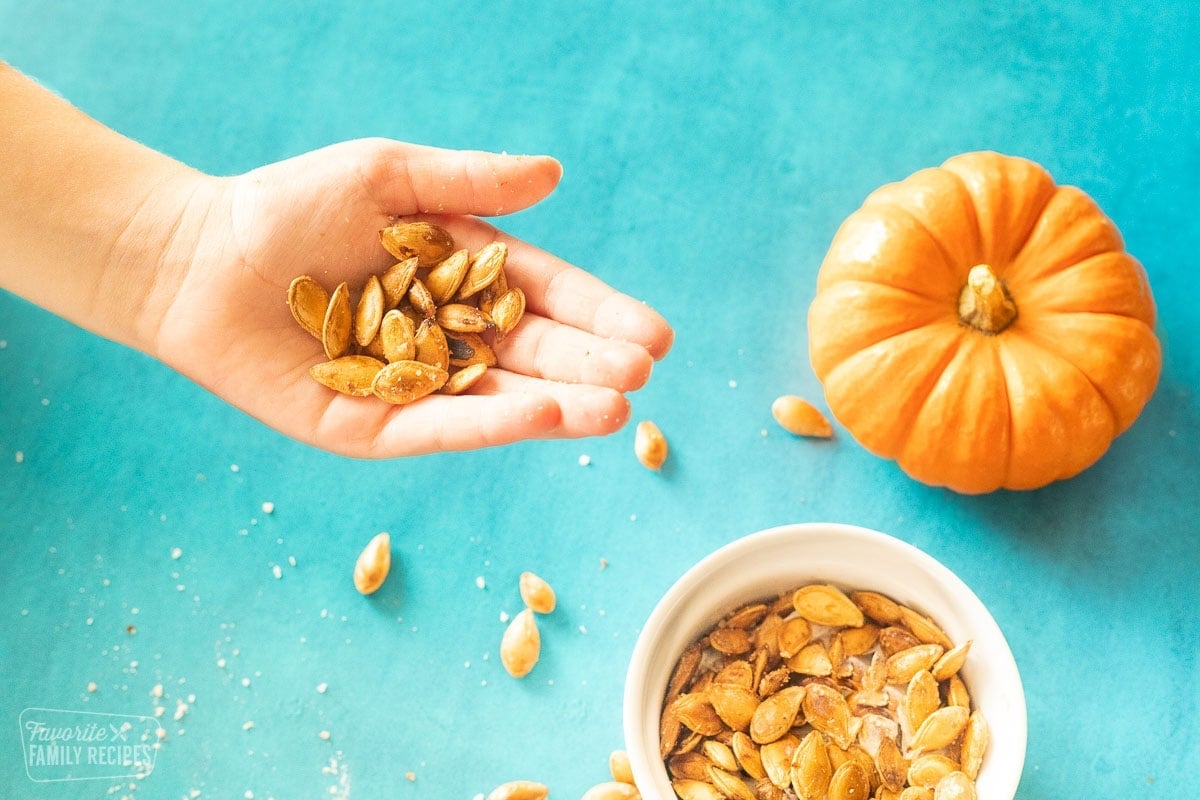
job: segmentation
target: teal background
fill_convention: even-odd
[[[683,570],[719,545],[766,526],[822,519],[872,526],[918,545],[952,568],[984,599],[1008,637],[1025,681],[1031,727],[1020,799],[1194,797],[1200,755],[1200,521],[1200,364],[1197,262],[1200,242],[1200,6],[1194,3],[550,3],[139,3],[0,0],[0,55],[112,127],[211,173],[231,174],[346,138],[377,135],[443,146],[555,154],[566,167],[561,187],[544,203],[498,224],[658,307],[678,331],[675,348],[633,400],[634,419],[655,419],[673,446],[663,474],[645,472],[632,457],[633,426],[602,440],[527,443],[491,451],[368,464],[321,453],[276,434],[159,364],[0,293],[0,798],[178,798],[197,788],[204,798],[471,797],[518,776],[548,782],[555,798],[572,798],[606,777],[607,753],[620,746],[623,673],[641,623]],[[1158,304],[1165,371],[1140,420],[1086,474],[1035,492],[965,497],[921,485],[859,447],[842,429],[831,444],[797,440],[775,427],[768,408],[779,393],[821,397],[807,360],[805,323],[818,265],[837,226],[875,186],[981,147],[1029,157],[1096,197],[1146,267]],[[108,794],[112,782],[33,784],[24,775],[16,719],[29,706],[147,715],[160,682],[168,720],[179,697],[196,699],[170,733],[151,777]],[[508,679],[497,660],[501,613],[518,611],[517,575],[535,569],[559,590],[559,610],[542,620],[543,660],[524,682]],[[379,530],[392,532],[396,570],[378,597],[355,594],[349,572],[360,547]]]

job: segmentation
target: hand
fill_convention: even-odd
[[[628,421],[630,405],[622,393],[641,387],[672,343],[673,332],[650,307],[617,292],[582,270],[500,232],[474,215],[496,215],[520,210],[544,198],[556,186],[562,170],[554,159],[443,150],[374,139],[341,143],[229,179],[204,179],[189,195],[166,252],[146,308],[157,309],[146,349],[237,407],[287,435],[321,448],[355,457],[382,458],[485,447],[534,438],[579,437],[612,433]],[[507,277],[527,295],[527,313],[518,328],[496,348],[498,363],[464,396],[431,395],[409,406],[392,406],[376,399],[342,396],[313,381],[307,369],[324,358],[319,343],[295,324],[284,300],[291,279],[308,273],[331,290],[343,280],[356,292],[371,273],[380,273],[395,261],[379,244],[378,231],[401,217],[423,216],[449,229],[458,246],[474,251],[497,237],[508,244]]]

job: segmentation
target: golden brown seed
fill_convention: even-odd
[[[478,308],[491,316],[496,300],[507,292],[509,288],[505,270],[501,268],[492,282],[478,293]]]
[[[944,651],[940,645],[934,644],[923,644],[895,653],[887,659],[887,684],[907,684],[918,672],[930,669],[942,655]]]
[[[709,779],[721,794],[730,800],[757,800],[754,794],[746,784],[742,778],[714,766],[709,768]]]
[[[542,784],[531,781],[520,780],[509,782],[495,788],[488,796],[487,800],[544,800],[548,797],[549,791],[548,787]]]
[[[415,355],[415,345],[414,340],[415,330],[412,321],[400,311],[393,309],[385,314],[381,322],[379,336],[384,357],[389,362],[407,360],[413,360]]]
[[[961,678],[957,674],[951,676],[947,684],[946,701],[948,705],[958,706],[969,709],[970,707],[970,696]]]
[[[318,339],[322,339],[322,331],[325,314],[329,306],[330,295],[321,284],[311,277],[306,275],[295,278],[290,285],[287,294],[287,301],[293,317],[302,328]]]
[[[310,376],[319,383],[342,394],[360,397],[372,395],[372,386],[375,376],[384,367],[384,363],[370,356],[358,356],[345,356],[317,364],[310,368]]]
[[[772,405],[772,413],[777,422],[787,431],[798,436],[830,438],[833,432],[832,427],[827,418],[809,402],[795,395],[785,395],[777,398]]]
[[[410,286],[407,295],[410,304],[419,315],[427,319],[432,319],[436,314],[436,305],[428,289],[419,278],[414,278]]]
[[[527,571],[522,573],[519,578],[519,590],[521,598],[528,608],[539,614],[550,614],[556,607],[556,595],[552,588],[544,579],[532,572]]]
[[[515,678],[523,678],[535,667],[540,655],[540,635],[533,612],[527,608],[518,613],[509,624],[503,635],[499,651],[502,664],[508,673]]]
[[[778,655],[785,659],[790,658],[808,645],[812,637],[812,628],[810,623],[802,617],[797,616],[783,621],[778,631]]]
[[[832,674],[832,663],[823,644],[819,642],[812,642],[786,661],[787,667],[794,672],[807,675],[818,676],[827,676]]]
[[[879,636],[879,628],[871,624],[865,624],[861,627],[844,629],[837,635],[842,641],[843,652],[846,657],[852,657],[866,654],[875,646]]]
[[[901,791],[897,800],[933,800],[934,795],[932,790],[924,787],[908,787]]]
[[[828,791],[828,800],[868,800],[870,792],[870,782],[868,774],[861,764],[853,760],[849,760],[841,764],[832,775]]]
[[[899,709],[900,718],[904,721],[910,735],[914,733],[928,717],[941,706],[938,684],[929,671],[921,669],[910,680]]]
[[[724,796],[712,785],[701,780],[679,779],[672,782],[672,787],[681,800],[725,800]]]
[[[381,399],[394,404],[407,404],[434,392],[441,388],[448,379],[448,373],[443,369],[417,361],[394,361],[377,372],[372,385],[372,393]]]
[[[669,680],[667,693],[664,702],[668,707],[675,699],[692,680],[701,661],[704,649],[695,643],[686,648],[679,660]]]
[[[385,354],[381,337],[377,335],[372,341],[365,346],[359,348],[360,352],[359,354],[369,356],[386,364],[388,360]]]
[[[968,776],[961,772],[952,772],[941,779],[934,789],[933,800],[977,800],[977,793],[974,783]]]
[[[832,776],[832,769],[824,741],[818,731],[812,731],[804,738],[794,754],[791,769],[791,787],[799,800],[824,800],[827,794]]]
[[[901,790],[905,785],[909,763],[904,757],[894,739],[887,736],[880,736],[875,756],[876,766],[883,785],[895,791]]]
[[[449,362],[451,366],[464,367],[476,364],[482,364],[490,367],[497,364],[496,356],[493,350],[478,334],[470,333],[451,333],[446,335],[449,352]]]
[[[889,657],[901,651],[920,645],[921,641],[904,628],[894,626],[890,626],[881,630],[879,636],[879,642],[884,655]]]
[[[610,754],[609,761],[609,766],[610,772],[614,780],[622,783],[633,784],[634,782],[632,770],[629,758],[627,752],[623,750],[615,750]]]
[[[902,622],[917,639],[924,643],[941,645],[946,650],[952,649],[954,645],[944,631],[928,618],[909,608],[901,606],[900,610]]]
[[[418,269],[418,260],[415,256],[401,261],[388,268],[379,279],[383,290],[386,309],[390,310],[395,308],[405,298]]]
[[[750,737],[745,732],[738,731],[733,734],[731,741],[731,748],[740,768],[754,780],[762,780],[766,775],[759,751]]]
[[[732,684],[750,690],[754,684],[754,678],[753,669],[747,660],[736,660],[728,663],[715,674],[712,683],[717,684]]]
[[[796,722],[807,690],[801,686],[783,688],[766,698],[758,705],[750,721],[749,730],[751,739],[758,744],[765,744],[776,741],[788,733]]]
[[[456,303],[439,306],[435,315],[439,324],[446,330],[458,333],[477,333],[487,330],[492,324],[491,319],[477,308],[468,305]]]
[[[710,647],[725,655],[739,655],[750,652],[753,646],[749,635],[744,629],[728,628],[719,628],[711,632],[709,639]]]
[[[357,558],[353,574],[353,581],[356,588],[361,594],[368,595],[378,590],[385,581],[391,566],[390,537],[388,533],[382,531],[371,540]]]
[[[349,301],[349,290],[346,282],[342,282],[335,288],[323,319],[321,336],[324,350],[328,359],[335,359],[343,355],[348,348],[351,340],[352,317]]]
[[[448,380],[439,391],[443,394],[452,395],[459,395],[469,390],[481,379],[489,368],[483,364],[475,364],[450,373]]]
[[[802,709],[806,720],[814,729],[829,736],[839,747],[848,748],[855,738],[851,729],[853,718],[845,698],[835,689],[818,682],[808,685],[802,705]]]
[[[468,250],[462,249],[456,251],[427,273],[423,281],[435,304],[439,306],[449,302],[452,298],[466,275],[469,264]]]
[[[817,624],[840,627],[858,627],[864,624],[863,614],[856,605],[837,588],[826,584],[813,584],[799,588],[793,595],[792,600],[796,612],[806,619]]]
[[[582,796],[581,800],[640,800],[641,796],[636,787],[630,783],[616,781],[602,783],[592,787]]]
[[[735,755],[729,746],[715,739],[708,739],[701,744],[700,751],[715,767],[729,772],[736,771],[738,767]]]
[[[660,429],[652,421],[644,420],[638,424],[635,434],[634,451],[640,463],[648,469],[656,471],[662,468],[668,454],[668,444]]]
[[[788,800],[788,795],[786,791],[772,783],[769,778],[765,777],[756,781],[754,788],[754,792],[757,800]]]
[[[791,672],[789,668],[783,666],[764,674],[760,679],[757,691],[760,696],[765,698],[775,694],[788,684],[791,676]]]
[[[990,741],[990,731],[980,711],[975,711],[970,716],[962,737],[961,748],[961,754],[962,770],[969,779],[976,780]]]
[[[785,789],[790,786],[790,771],[795,752],[799,746],[800,739],[791,733],[775,741],[764,744],[760,749],[760,757],[767,776],[775,786]]]
[[[676,712],[674,703],[670,703],[663,711],[660,717],[659,731],[660,737],[660,757],[665,760],[675,749],[682,731],[682,725]]]
[[[699,752],[688,752],[671,756],[667,761],[667,768],[672,778],[691,780],[708,781],[708,772],[711,762]]]
[[[744,730],[748,727],[759,704],[759,697],[751,690],[741,685],[729,683],[712,683],[707,691],[707,695],[720,719],[732,730]]]
[[[683,725],[695,733],[705,736],[714,736],[724,731],[724,724],[705,693],[698,692],[679,695],[672,707],[673,711]]]
[[[365,285],[354,314],[353,325],[355,341],[362,347],[366,346],[377,336],[383,315],[385,299],[379,278],[374,275],[370,275]]]
[[[414,360],[429,364],[442,370],[448,370],[450,358],[449,344],[444,333],[439,325],[433,319],[426,319],[417,328],[414,334]]]
[[[526,299],[523,291],[519,288],[512,288],[497,298],[489,313],[495,324],[496,332],[496,342],[498,343],[516,328],[525,313]]]
[[[468,271],[458,291],[457,299],[462,300],[467,299],[491,285],[497,278],[503,269],[507,256],[507,247],[503,242],[495,241],[478,250],[471,259]]]
[[[972,640],[968,640],[947,651],[934,665],[931,671],[935,679],[939,681],[947,680],[952,675],[958,672],[964,664],[969,650],[972,644]]]
[[[767,606],[761,602],[741,607],[731,614],[721,623],[723,627],[728,627],[748,629],[758,625],[765,617],[767,613]]]
[[[430,267],[440,262],[453,252],[454,244],[452,237],[444,228],[430,222],[411,222],[392,225],[380,231],[380,240],[385,249],[400,261],[416,256],[421,267]]]
[[[901,617],[900,606],[889,598],[879,593],[867,591],[855,591],[850,594],[850,598],[863,611],[865,615],[881,625],[889,625],[899,621]]]
[[[958,770],[959,766],[955,761],[941,754],[927,754],[918,757],[913,760],[907,772],[907,778],[909,785],[933,789],[945,775]]]
[[[932,713],[923,722],[917,730],[908,746],[912,753],[920,753],[938,750],[947,746],[956,739],[966,726],[969,716],[967,709],[957,706],[948,706]]]

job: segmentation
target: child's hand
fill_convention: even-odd
[[[474,216],[511,213],[536,203],[554,189],[562,170],[554,159],[440,150],[384,140],[360,140],[335,145],[228,179],[200,178],[172,235],[147,307],[156,310],[157,326],[149,325],[146,350],[280,432],[322,448],[355,457],[378,458],[485,447],[530,438],[575,437],[612,433],[627,421],[630,406],[622,393],[644,385],[653,362],[668,351],[674,335],[663,319],[645,304],[618,293],[584,271],[500,232]],[[288,284],[296,275],[310,274],[330,290],[343,280],[356,292],[371,273],[380,273],[395,261],[379,244],[378,231],[396,219],[423,214],[450,230],[458,246],[474,251],[498,237],[508,244],[507,279],[526,293],[528,310],[517,330],[495,348],[499,363],[464,396],[432,395],[410,406],[393,406],[376,399],[346,397],[319,385],[308,374],[308,368],[324,358],[319,343],[295,324],[285,301]]]

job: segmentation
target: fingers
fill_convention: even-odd
[[[489,394],[531,394],[535,396],[553,398],[561,412],[557,425],[541,438],[576,438],[608,435],[624,427],[630,416],[630,404],[623,394],[611,388],[587,384],[570,384],[517,374],[503,369],[489,369],[485,376],[471,391]]]
[[[379,459],[419,455],[445,451],[472,450],[550,436],[559,428],[562,414],[557,401],[547,394],[525,392],[454,396],[432,395],[410,405],[391,407],[378,402],[366,407],[361,398],[334,398],[313,432],[311,444],[353,457]],[[364,415],[381,415],[376,421]]]
[[[331,400],[307,440],[313,445],[352,457],[376,459],[422,455],[438,452],[480,449],[530,439],[571,438],[605,435],[620,429],[629,419],[630,403],[614,389],[586,384],[564,384],[521,375],[493,368],[472,389],[473,394],[454,396],[432,395],[406,406],[365,405],[362,398],[337,397]]]
[[[457,241],[474,250],[493,240],[504,240],[509,250],[506,271],[511,285],[519,286],[526,294],[527,310],[605,338],[618,339],[639,344],[656,360],[665,356],[673,343],[674,333],[664,318],[646,304],[618,292],[593,275],[550,254],[506,234],[479,219],[445,220]]]
[[[646,349],[637,344],[618,339],[607,339],[527,312],[517,329],[494,348],[501,366],[514,372],[557,381],[594,384],[625,392],[641,388],[650,377],[653,361]]]
[[[361,158],[363,179],[370,193],[385,211],[397,215],[408,215],[416,213],[465,214],[491,216],[512,213],[533,205],[548,195],[557,186],[562,174],[561,164],[549,156],[506,155],[475,151],[442,149],[387,140],[367,140],[357,145],[366,151]]]

